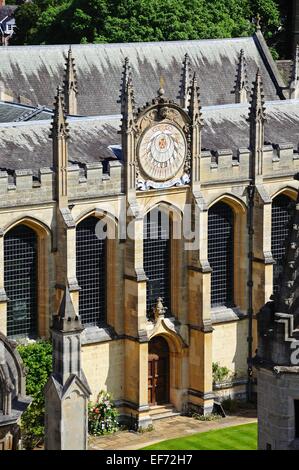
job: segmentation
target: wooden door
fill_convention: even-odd
[[[155,337],[149,344],[148,369],[148,401],[150,405],[157,405],[169,403],[169,352],[167,342],[161,337]]]

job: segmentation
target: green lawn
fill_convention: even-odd
[[[189,436],[163,441],[145,448],[143,450],[257,450],[257,423],[250,423],[252,424],[241,425],[199,433]]]

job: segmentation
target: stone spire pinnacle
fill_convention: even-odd
[[[244,103],[248,101],[248,81],[246,67],[246,62],[245,58],[244,51],[245,50],[241,49],[239,57],[236,76],[234,90],[231,92],[235,94],[235,102],[238,103]]]
[[[136,128],[135,126],[136,122],[135,107],[134,93],[131,73],[128,59],[126,57],[125,61],[123,74],[122,87],[120,99],[122,116],[121,131],[122,149],[123,159],[125,163],[125,185],[128,198],[134,200],[136,192],[136,174],[135,151],[135,132]]]
[[[262,79],[258,68],[252,90],[248,122],[249,120],[250,130],[249,146],[252,154],[251,161],[251,178],[255,181],[262,178],[263,170],[263,158],[264,136],[264,125],[266,118]]]
[[[203,125],[203,121],[202,117],[200,99],[199,88],[197,84],[197,80],[196,73],[194,72],[190,88],[189,95],[190,93],[189,104],[188,109],[189,115],[193,123],[193,125],[197,123]]]
[[[77,100],[78,90],[77,75],[75,65],[75,61],[72,54],[72,50],[71,45],[69,48],[65,66],[64,87],[64,93],[66,109],[67,114],[73,115],[77,115]]]
[[[75,310],[68,286],[66,281],[61,302],[58,310],[58,314],[53,317],[52,335],[53,355],[53,370],[45,387],[45,449],[50,450],[87,450],[87,424],[88,402],[91,392],[81,366],[81,334],[83,330],[80,319]],[[77,430],[74,436],[74,422]]]
[[[82,331],[83,329],[80,318],[77,314],[75,310],[68,286],[66,285],[61,302],[59,307],[58,314],[54,316],[53,323],[53,329],[58,330],[63,332],[67,332]]]
[[[128,57],[125,57],[123,68],[122,78],[121,85],[119,101],[118,101],[121,105],[121,114],[125,113],[126,99],[127,87],[129,81],[130,83],[132,88],[131,93],[132,93],[133,103],[134,101],[134,95],[132,83],[132,76],[131,69]]]
[[[299,98],[299,44],[297,44],[296,47],[295,56],[293,62],[292,71],[290,79],[289,88],[289,95],[290,99],[295,99]]]
[[[251,121],[255,121],[259,120],[263,122],[266,120],[264,95],[263,92],[263,85],[261,76],[259,68],[257,70],[255,81],[253,82],[253,86],[251,96],[249,119]]]
[[[203,125],[203,121],[202,117],[200,100],[199,89],[197,82],[196,73],[194,73],[191,84],[189,94],[189,101],[188,112],[191,122],[190,131],[191,129],[191,181],[193,193],[194,192],[198,191],[200,186],[200,170],[201,148],[201,132]]]
[[[55,98],[54,107],[54,113],[53,117],[50,137],[53,138],[62,138],[60,137],[68,138],[69,134],[69,130],[67,121],[65,113],[64,99],[63,95],[63,91],[61,87],[57,87],[57,93]]]
[[[191,79],[191,72],[190,59],[188,54],[186,53],[184,57],[183,63],[182,74],[181,84],[180,91],[180,103],[182,108],[186,109],[188,108],[189,96],[190,89],[192,80]]]
[[[126,80],[124,84],[124,90],[122,93],[121,98],[122,124],[122,129],[128,130],[128,129],[132,128],[135,121],[135,107],[134,92],[131,74],[129,73]]]
[[[67,120],[65,114],[63,94],[62,88],[58,87],[54,105],[54,112],[50,137],[52,138],[53,156],[53,166],[56,174],[55,185],[56,198],[59,208],[66,208],[68,205],[68,180],[67,176],[68,162],[68,146],[69,130]]]

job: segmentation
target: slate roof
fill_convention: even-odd
[[[32,169],[36,175],[40,167],[52,167],[52,143],[49,137],[51,121],[37,121],[0,124],[0,169]],[[120,136],[118,132],[120,128],[121,115],[108,116],[68,118],[70,131],[69,148],[69,164],[91,163],[107,159],[116,159],[115,155],[108,147],[112,145],[120,145]],[[229,105],[204,107],[202,110],[204,122],[202,138],[202,148],[214,151],[221,149],[232,149],[236,156],[238,148],[247,148],[249,144],[248,104],[235,104]],[[292,143],[296,149],[299,141],[299,100],[286,100],[266,103],[266,110],[267,120],[265,128],[265,142],[274,144],[283,143]]]
[[[38,120],[51,119],[52,111],[42,107],[40,108],[15,103],[0,101],[0,123],[6,122],[19,121],[17,120],[25,121]]]
[[[275,62],[281,75],[284,81],[286,86],[290,85],[289,84],[291,73],[293,61],[289,60],[280,60]]]
[[[39,168],[52,166],[52,142],[49,137],[50,133],[51,121],[33,121],[27,122],[5,123],[0,124],[0,168],[9,170],[12,169],[29,169],[33,170],[34,174],[38,173]],[[111,117],[105,116],[106,117],[84,118],[69,118],[70,135],[69,144],[69,158],[70,164],[96,162],[108,158],[115,159],[113,152],[107,147],[111,144],[120,143],[120,136],[117,134],[120,126],[120,116],[115,116]]]
[[[205,123],[202,136],[202,147],[212,150],[221,149],[232,149],[236,155],[238,148],[247,148],[249,145],[249,123],[247,122],[248,112],[248,104],[241,104],[237,105],[216,106],[203,109],[203,116]],[[265,142],[266,144],[292,143],[295,150],[299,141],[299,100],[285,100],[287,101],[266,102]]]
[[[13,16],[13,15],[15,11],[18,7],[17,5],[7,5],[0,7],[0,22],[8,16],[9,17]]]
[[[145,43],[73,45],[72,49],[77,71],[79,92],[78,103],[78,113],[84,115],[110,115],[119,113],[120,107],[118,100],[124,60],[128,55],[131,65],[137,106],[142,106],[156,96],[160,78],[164,78],[166,95],[172,99],[177,99],[179,92],[183,60],[185,53],[189,54],[192,67],[198,73],[198,81],[201,88],[202,102],[203,106],[234,103],[233,91],[239,53],[242,48],[245,53],[249,83],[254,80],[257,67],[260,67],[263,80],[266,100],[274,100],[279,99],[275,85],[270,74],[267,69],[257,44],[256,36],[247,38]],[[42,105],[52,107],[58,84],[62,84],[68,46],[60,45],[54,46],[11,46],[7,48],[0,48],[0,80],[6,89],[11,90],[15,101],[20,94],[31,102],[33,106]]]

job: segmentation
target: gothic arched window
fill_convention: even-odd
[[[272,214],[271,247],[272,255],[276,263],[273,267],[273,292],[276,292],[278,288],[278,280],[281,270],[282,264],[282,260],[285,253],[285,248],[284,244],[288,233],[288,223],[290,219],[290,212],[292,201],[289,197],[283,194],[280,194],[273,199],[272,204]]]
[[[209,209],[208,218],[208,259],[212,269],[211,282],[211,306],[233,306],[233,270],[234,234],[234,215],[232,209],[226,204],[222,202],[218,202]]]
[[[170,223],[169,214],[156,208],[146,214],[144,221],[143,261],[145,273],[148,279],[147,284],[146,307],[147,315],[151,317],[158,298],[161,297],[164,305],[167,309],[166,314],[170,315],[171,311],[170,276]]]
[[[91,326],[100,326],[106,324],[106,240],[98,236],[101,231],[96,230],[97,224],[102,222],[97,217],[90,216],[78,224],[76,231],[76,272],[78,283],[81,289],[79,292],[79,312],[83,324]]]
[[[7,336],[35,336],[37,333],[37,296],[37,235],[34,230],[25,225],[18,225],[10,230],[4,237],[4,287],[8,298],[7,309]]]

